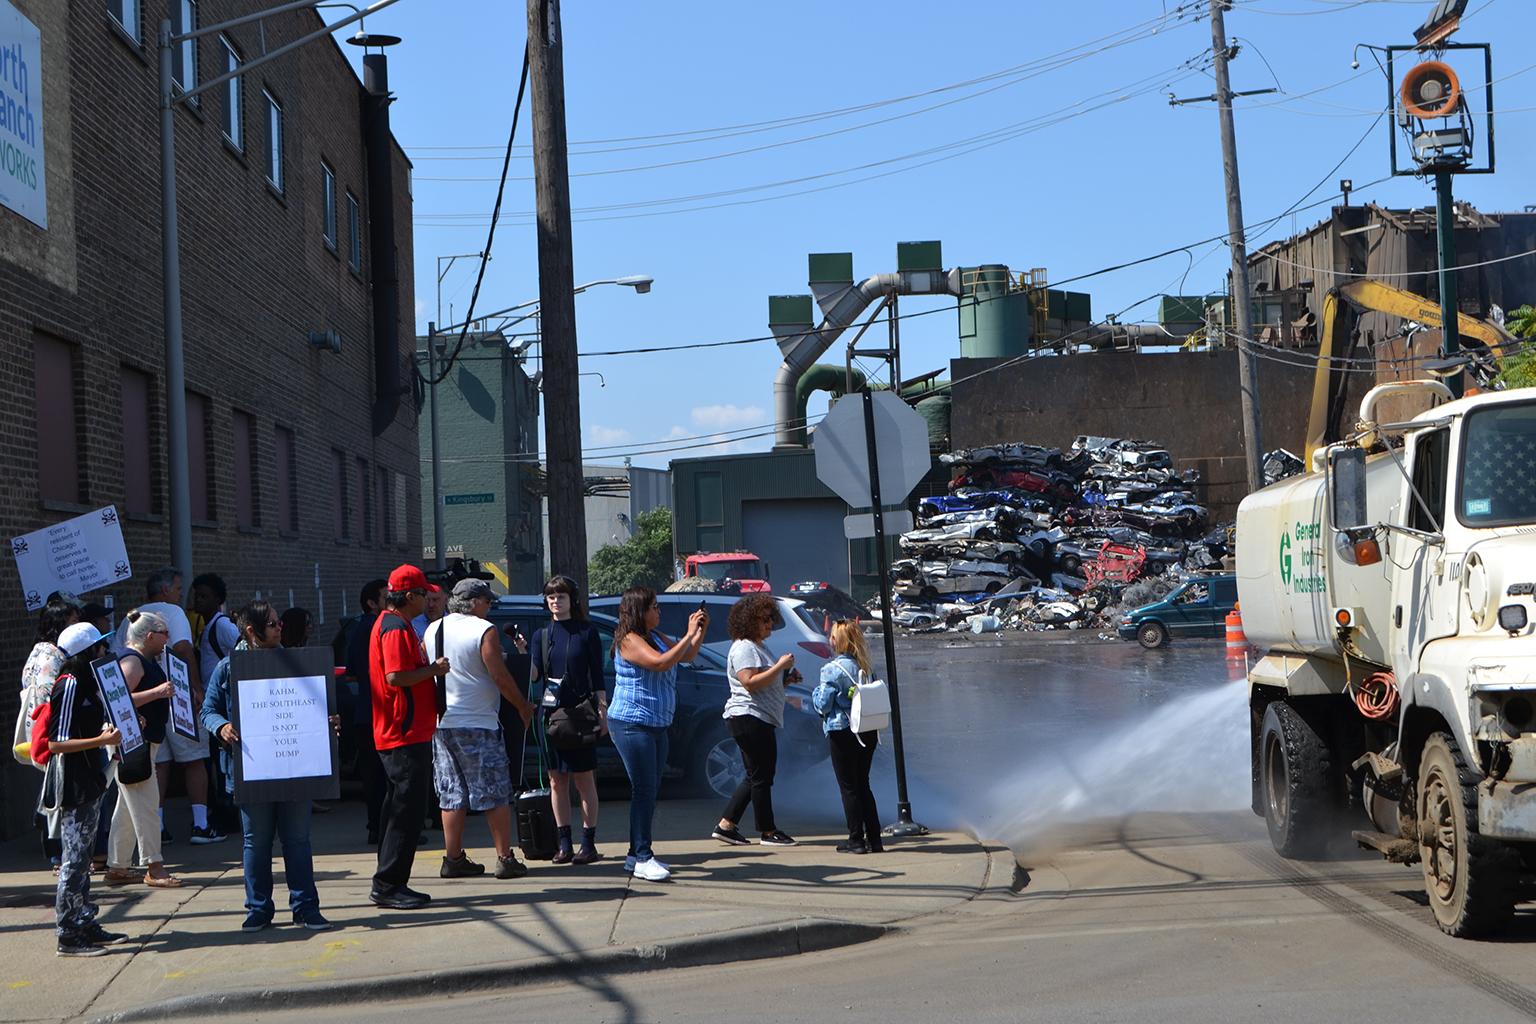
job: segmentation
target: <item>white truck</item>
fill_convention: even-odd
[[[1273,845],[1284,857],[1305,858],[1349,838],[1400,863],[1421,863],[1428,902],[1442,930],[1454,936],[1482,936],[1502,929],[1519,901],[1536,893],[1536,609],[1536,389],[1487,393],[1456,400],[1439,381],[1413,381],[1378,386],[1364,398],[1354,436],[1316,451],[1310,474],[1283,480],[1245,498],[1238,512],[1236,542],[1239,599],[1246,637],[1266,653],[1248,671],[1254,812],[1265,816]],[[1401,423],[1379,423],[1377,412],[1387,399],[1428,395],[1443,402]]]

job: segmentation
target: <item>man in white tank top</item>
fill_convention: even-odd
[[[478,579],[464,579],[455,586],[448,602],[448,615],[429,624],[423,638],[429,658],[447,657],[451,669],[441,682],[440,719],[433,740],[434,780],[443,820],[445,851],[440,876],[445,878],[479,876],[486,868],[470,859],[463,847],[463,834],[469,810],[483,812],[496,848],[498,878],[520,878],[528,870],[513,852],[510,767],[497,713],[503,696],[515,707],[526,729],[534,710],[517,686],[505,662],[497,631],[487,617],[494,595],[487,583]]]

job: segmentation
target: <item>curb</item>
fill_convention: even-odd
[[[349,979],[294,988],[249,989],[182,997],[91,1018],[92,1024],[114,1024],[189,1016],[211,1016],[249,1012],[254,1004],[271,1011],[326,1007],[341,1001],[394,1001],[437,995],[461,995],[521,987],[601,973],[605,975],[629,974],[668,968],[695,967],[796,955],[868,942],[899,930],[896,926],[825,920],[809,920],[696,936],[642,946],[585,951],[537,962],[506,967],[491,965],[444,969],[405,977]]]

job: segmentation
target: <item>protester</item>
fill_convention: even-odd
[[[412,619],[412,626],[419,637],[424,637],[426,630],[431,623],[440,620],[446,612],[448,595],[439,588],[435,588],[427,592],[425,607],[423,611]]]
[[[296,607],[285,610],[281,617],[281,645],[286,648],[298,648],[307,646],[311,640],[313,628],[313,617],[306,609]]]
[[[484,813],[497,853],[496,878],[520,878],[528,869],[515,855],[510,802],[512,798],[510,768],[497,714],[502,697],[514,705],[525,729],[534,712],[508,669],[496,627],[486,618],[495,596],[486,582],[473,578],[457,582],[447,603],[448,615],[429,625],[424,642],[429,656],[441,653],[451,666],[444,682],[443,712],[432,739],[433,775],[443,822],[445,853],[439,875],[448,878],[484,875],[484,866],[471,860],[462,847],[467,812]]]
[[[104,881],[114,885],[140,881],[133,868],[133,848],[139,848],[138,862],[146,867],[143,883],[154,888],[181,888],[182,882],[166,870],[161,852],[160,795],[154,772],[154,758],[167,736],[172,685],[158,661],[170,634],[164,619],[155,613],[135,609],[125,619],[125,652],[118,662],[139,718],[145,744],[131,753],[116,751],[110,764],[118,786],[117,804],[111,821],[108,865]]]
[[[794,846],[796,841],[776,826],[772,801],[772,787],[777,765],[777,729],[782,728],[786,697],[785,688],[793,671],[794,657],[789,652],[775,659],[763,643],[772,633],[778,614],[774,598],[763,593],[745,596],[732,605],[727,624],[732,643],[726,660],[729,694],[722,714],[741,754],[746,773],[729,799],[712,836],[729,845],[746,845],[750,843],[737,826],[750,798],[763,846]]]
[[[531,673],[555,692],[555,707],[570,709],[595,699],[601,732],[606,732],[609,697],[604,684],[602,642],[597,630],[587,619],[575,580],[559,574],[548,580],[542,592],[553,621],[535,632],[531,642]],[[598,796],[595,780],[596,746],[562,749],[552,745],[550,773],[553,811],[559,843],[552,862],[586,864],[602,859],[595,846],[598,817]],[[580,796],[583,830],[580,848],[573,853],[571,825],[571,789],[573,784]]]
[[[431,786],[432,740],[436,722],[436,680],[448,675],[450,662],[445,656],[429,662],[411,621],[425,610],[427,593],[437,590],[416,566],[400,565],[390,575],[384,597],[384,609],[373,626],[370,641],[370,674],[374,740],[387,782],[380,819],[381,829],[377,868],[370,893],[371,902],[386,909],[418,909],[430,903],[430,897],[408,886]]]
[[[58,645],[68,657],[50,692],[49,757],[43,805],[58,814],[62,855],[56,891],[56,953],[64,957],[87,957],[105,954],[104,946],[125,941],[128,936],[106,931],[97,921],[98,908],[90,899],[90,859],[100,821],[100,803],[106,788],[105,747],[120,744],[122,735],[109,723],[90,665],[107,651],[106,638],[91,624],[76,623],[61,631]]]
[[[273,897],[272,848],[274,838],[280,838],[293,923],[311,931],[325,931],[334,926],[320,913],[318,892],[314,877],[310,824],[310,800],[244,802],[239,805],[242,825],[246,917],[240,928],[244,932],[259,932],[270,925],[276,912]],[[227,656],[212,672],[200,715],[204,728],[221,742],[219,757],[225,764],[226,789],[233,796],[233,760],[242,741],[231,720],[230,660]],[[266,649],[279,647],[281,624],[267,601],[255,600],[239,610],[237,624],[241,637],[233,650]],[[333,728],[339,724],[339,718],[332,717]]]
[[[849,839],[836,847],[839,852],[858,854],[883,852],[879,815],[869,781],[870,771],[878,741],[878,731],[872,730],[855,735],[850,726],[853,693],[860,677],[869,678],[871,663],[861,628],[857,620],[842,620],[832,626],[828,639],[835,657],[822,666],[819,682],[812,694],[813,707],[823,719],[823,729],[829,741],[830,758],[842,797]]]
[[[171,731],[157,753],[158,781],[161,796],[162,842],[169,842],[170,836],[163,826],[163,807],[174,768],[181,767],[192,816],[191,843],[200,845],[223,842],[226,836],[213,827],[208,817],[207,735],[199,724],[197,737],[191,740]],[[194,647],[192,630],[186,613],[181,606],[183,586],[181,572],[173,567],[164,567],[151,574],[146,583],[147,602],[138,610],[159,615],[170,629],[168,649],[186,664],[194,706],[199,707],[203,696],[202,660]],[[204,631],[205,642],[217,628],[211,621]],[[209,578],[199,576],[199,582]]]
[[[225,609],[227,601],[227,588],[222,577],[212,573],[203,573],[194,578],[192,585],[192,615],[200,617],[203,627],[196,631],[200,676],[205,682],[216,667],[234,648],[240,639],[239,628]]]
[[[688,633],[675,643],[659,632],[660,612],[653,590],[635,586],[622,594],[614,640],[616,685],[608,716],[609,730],[631,782],[630,825],[630,848],[624,865],[637,879],[662,882],[670,877],[670,868],[653,856],[652,828],[661,774],[667,759],[667,733],[676,709],[675,667],[679,662],[691,660],[701,646],[708,619],[702,608],[690,616]]]
[[[78,621],[79,605],[72,598],[55,593],[48,600],[39,614],[37,639],[25,662],[21,677],[18,722],[15,734],[16,745],[30,742],[33,710],[51,699],[54,683],[61,671],[67,656],[58,643],[61,632]],[[42,836],[43,852],[57,871],[61,854],[58,837],[49,829],[47,820],[39,816],[38,823]],[[31,764],[30,753],[17,757]]]
[[[87,602],[80,607],[79,616],[79,621],[90,623],[105,635],[112,632],[111,620],[112,616],[111,612],[104,604],[94,602]]]
[[[367,841],[371,846],[379,843],[380,814],[385,789],[383,769],[374,743],[372,713],[372,691],[370,661],[370,643],[373,627],[382,609],[382,601],[387,582],[383,579],[374,579],[365,584],[360,591],[359,602],[362,611],[352,622],[346,642],[345,664],[347,676],[355,686],[356,697],[347,701],[346,716],[357,745],[357,764],[364,795],[367,819]]]

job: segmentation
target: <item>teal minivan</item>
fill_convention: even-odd
[[[1172,638],[1219,638],[1224,636],[1225,618],[1237,603],[1236,574],[1208,574],[1195,576],[1181,583],[1161,600],[1132,610],[1123,616],[1117,626],[1117,634],[1124,640],[1136,639],[1144,648],[1152,649],[1164,646]]]

